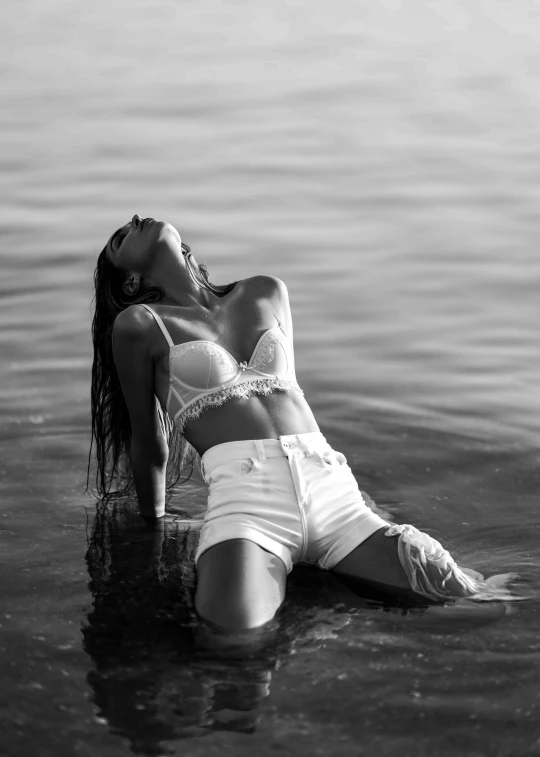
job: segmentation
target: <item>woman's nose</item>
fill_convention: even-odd
[[[141,217],[137,214],[135,214],[132,219],[132,224],[134,228],[138,228],[141,225],[142,221]]]

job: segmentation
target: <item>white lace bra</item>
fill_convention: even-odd
[[[293,348],[288,338],[279,326],[269,329],[262,334],[255,347],[249,361],[239,362],[224,348],[210,341],[198,340],[175,344],[160,316],[148,305],[143,306],[153,315],[169,346],[169,389],[166,404],[168,416],[183,429],[188,421],[198,418],[205,408],[221,405],[231,398],[245,398],[255,395],[266,395],[276,391],[289,391],[293,389],[301,392],[295,377]]]

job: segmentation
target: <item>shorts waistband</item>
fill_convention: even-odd
[[[222,443],[212,447],[204,453],[201,459],[202,472],[205,478],[216,466],[235,460],[251,458],[264,463],[267,458],[278,457],[288,457],[289,453],[298,450],[307,454],[327,443],[325,438],[321,432],[309,432],[301,434],[284,435],[276,439],[245,440]]]

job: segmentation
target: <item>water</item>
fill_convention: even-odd
[[[540,755],[539,702],[538,434],[540,425],[538,325],[539,149],[540,6],[531,0],[465,3],[447,0],[410,7],[399,0],[249,3],[98,0],[87,6],[43,0],[5,6],[0,43],[1,148],[0,194],[1,454],[3,752],[7,755],[239,755]],[[295,569],[278,624],[239,650],[216,638],[193,617],[191,558],[198,534],[174,521],[184,512],[195,515],[204,509],[204,488],[195,477],[173,503],[164,534],[149,534],[131,512],[101,513],[83,492],[89,434],[90,306],[93,265],[109,233],[136,212],[172,221],[218,283],[264,272],[286,280],[293,308],[298,377],[329,441],[345,453],[362,486],[400,522],[411,522],[443,540],[463,564],[491,573],[516,571],[529,602],[431,614],[380,606],[324,573]]]

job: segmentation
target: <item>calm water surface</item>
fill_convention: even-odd
[[[1,148],[0,153],[0,444],[2,552],[2,755],[269,755],[540,755],[539,508],[540,352],[538,348],[540,200],[540,6],[532,0],[421,3],[283,0],[267,3],[98,0],[90,4],[32,0],[7,4],[0,33]],[[276,625],[237,648],[199,623],[192,612],[193,557],[198,531],[177,521],[204,511],[205,487],[195,475],[175,498],[162,533],[149,533],[128,505],[105,513],[83,492],[89,436],[90,306],[94,262],[109,233],[136,213],[171,220],[218,283],[263,272],[285,279],[292,300],[299,379],[329,441],[345,453],[361,485],[400,522],[411,522],[444,541],[462,563],[491,573],[516,571],[527,603],[449,608],[437,614],[380,605],[319,571],[299,567],[292,575],[287,600]]]

